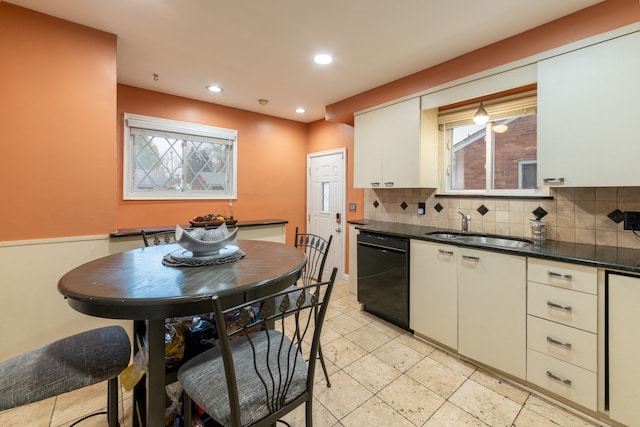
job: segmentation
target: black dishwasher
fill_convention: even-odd
[[[357,238],[358,301],[363,305],[365,310],[404,329],[409,329],[409,239],[361,231]]]

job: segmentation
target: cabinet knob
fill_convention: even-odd
[[[380,186],[380,182],[371,182],[371,186],[374,187],[378,187]]]
[[[383,184],[387,187],[391,187],[394,186],[394,182],[386,182]]]

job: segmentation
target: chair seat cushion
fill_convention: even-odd
[[[307,387],[307,368],[303,356],[285,335],[274,329],[250,334],[251,342],[245,337],[240,337],[231,341],[232,351],[237,381],[242,425],[248,425],[260,420],[304,393]],[[225,426],[231,425],[231,413],[223,360],[218,346],[200,354],[183,365],[178,372],[178,379],[183,386],[186,393],[219,423]],[[269,410],[267,403],[267,390],[272,397],[272,387],[278,387],[281,375],[283,380],[291,376],[291,381],[283,402],[277,402],[276,407]],[[279,371],[288,368],[293,375]],[[254,351],[256,355],[257,374],[254,364]]]
[[[110,379],[118,376],[129,364],[131,348],[128,335],[121,326],[112,326],[91,330],[67,337],[19,355],[0,364],[0,411],[38,401]]]

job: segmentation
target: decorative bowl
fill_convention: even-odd
[[[207,229],[199,228],[192,230],[185,230],[177,224],[175,235],[176,242],[182,247],[192,252],[194,257],[199,257],[217,254],[223,248],[230,244],[237,236],[238,229],[237,227],[231,232],[228,231],[226,224],[222,224],[221,226],[215,229]]]

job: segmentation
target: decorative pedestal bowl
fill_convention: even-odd
[[[222,249],[231,243],[236,238],[238,231],[237,227],[231,232],[228,231],[226,224],[222,224],[221,226],[215,229],[208,229],[198,228],[191,230],[186,230],[178,225],[176,227],[175,238],[177,243],[186,250],[191,251],[194,257],[203,257],[217,254]]]

